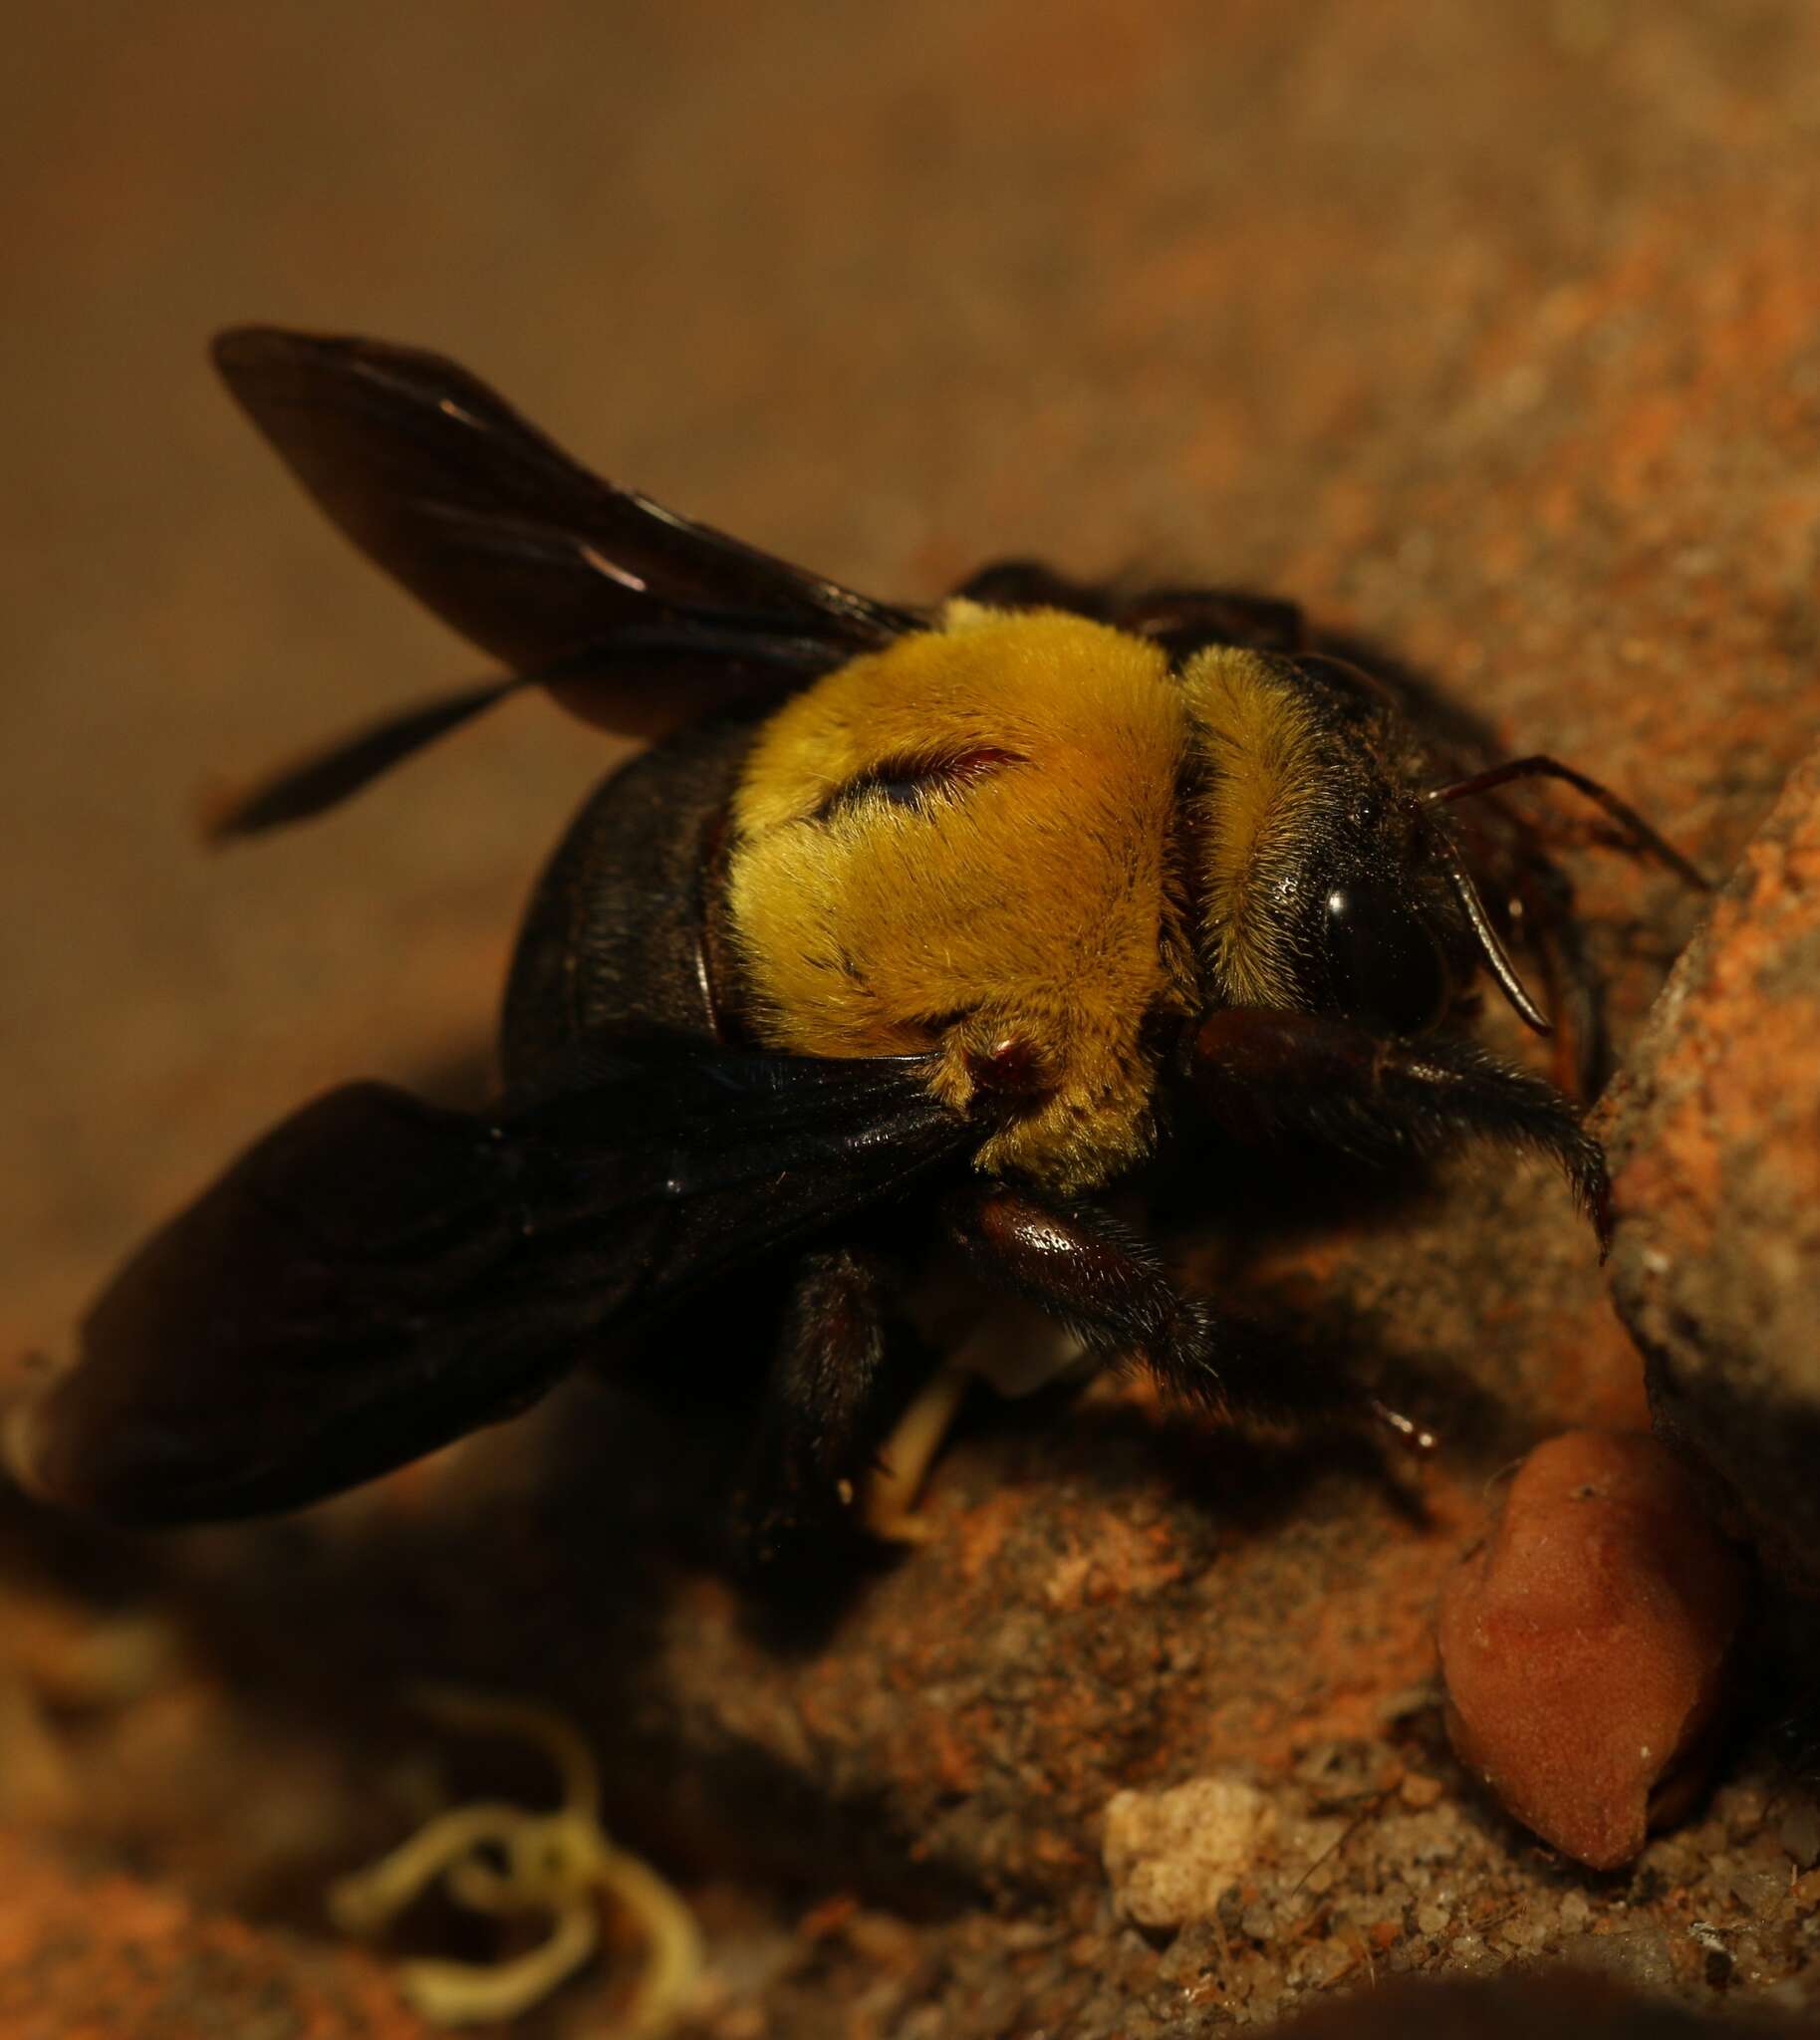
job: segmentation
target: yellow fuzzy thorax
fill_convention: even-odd
[[[1292,682],[1253,651],[1217,645],[1195,654],[1183,669],[1179,686],[1194,727],[1194,746],[1199,765],[1192,802],[1200,909],[1197,943],[1208,964],[1213,990],[1227,1004],[1278,1008],[1298,1004],[1287,942],[1288,920],[1268,892],[1297,845],[1322,784],[1321,737],[1313,716]]]
[[[1008,614],[955,602],[936,628],[850,662],[783,706],[761,729],[734,800],[726,898],[755,1031],[768,1046],[829,1057],[942,1051],[937,1091],[962,1108],[974,1091],[966,1059],[1013,1037],[1037,1052],[1047,1090],[1031,1110],[985,1143],[976,1159],[985,1171],[1018,1170],[1066,1191],[1092,1187],[1132,1165],[1149,1147],[1154,1069],[1140,1032],[1149,1013],[1190,1002],[1190,973],[1168,870],[1172,807],[1189,731],[1182,695],[1158,646],[1083,619],[1051,612]],[[905,802],[868,787],[865,779],[977,755],[991,763]]]

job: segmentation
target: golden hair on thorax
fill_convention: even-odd
[[[1194,793],[1200,908],[1196,933],[1218,990],[1230,1004],[1262,1007],[1293,1004],[1287,926],[1264,893],[1270,875],[1295,846],[1321,782],[1320,732],[1305,695],[1255,653],[1238,647],[1215,645],[1195,655],[1183,668],[1181,683],[1201,768]]]
[[[1027,1040],[1043,1060],[1050,1091],[1040,1109],[981,1148],[980,1167],[1021,1169],[1068,1188],[1086,1187],[1130,1165],[1149,1145],[1152,1069],[1139,1035],[1144,1015],[1189,1001],[1187,942],[1166,878],[1172,803],[1189,736],[1182,696],[1158,645],[1059,611],[1009,614],[953,602],[935,629],[846,664],[784,705],[763,728],[736,794],[728,901],[758,1036],[768,1046],[830,1057],[944,1049],[941,1089],[963,1107],[974,1087],[966,1062],[1009,1036]]]

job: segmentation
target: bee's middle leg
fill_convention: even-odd
[[[983,1180],[954,1193],[943,1206],[948,1229],[982,1279],[1028,1300],[1069,1327],[1087,1351],[1106,1361],[1141,1360],[1168,1392],[1206,1406],[1291,1421],[1315,1419],[1388,1421],[1424,1440],[1335,1368],[1317,1364],[1289,1343],[1242,1318],[1223,1316],[1170,1281],[1153,1244],[1093,1204],[1054,1201],[1027,1187]]]
[[[768,1562],[785,1545],[851,1511],[887,1419],[887,1307],[891,1273],[878,1257],[850,1247],[805,1255],[792,1288],[733,1512],[733,1538],[739,1556],[750,1565]]]

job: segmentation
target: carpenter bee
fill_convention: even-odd
[[[359,549],[506,669],[506,675],[393,717],[278,775],[215,815],[215,835],[238,838],[317,814],[512,692],[538,686],[590,719],[657,740],[590,797],[537,885],[508,976],[497,1109],[465,1116],[377,1083],[340,1088],[281,1123],[128,1261],[85,1318],[77,1363],[14,1417],[10,1452],[26,1484],[52,1500],[131,1520],[172,1522],[281,1509],[348,1487],[526,1406],[585,1360],[665,1346],[682,1305],[760,1262],[791,1273],[736,1515],[751,1552],[837,1513],[863,1481],[892,1414],[885,1327],[910,1235],[940,1239],[983,1287],[1039,1306],[1093,1356],[1141,1359],[1168,1389],[1210,1405],[1288,1409],[1364,1400],[1178,1290],[1106,1196],[1160,1146],[1289,1137],[1422,1155],[1476,1135],[1551,1155],[1603,1234],[1606,1180],[1600,1148],[1556,1087],[1495,1060],[1460,1031],[1471,977],[1482,968],[1531,1028],[1547,1029],[1472,879],[1451,804],[1517,777],[1552,774],[1597,800],[1634,846],[1699,877],[1615,796],[1545,757],[1443,778],[1391,694],[1351,664],[1311,651],[1289,606],[1219,593],[1090,589],[1023,562],[989,568],[931,608],[883,604],[768,557],[585,471],[471,376],[432,353],[256,328],[223,334],[213,357],[231,391],[304,486]]]

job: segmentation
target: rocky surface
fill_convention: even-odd
[[[1715,1476],[1722,1499],[1785,1577],[1816,1593],[1820,1586],[1820,753],[1800,765],[1703,926],[1673,972],[1610,1108],[1617,1236],[1611,1271],[1616,1302],[1648,1359],[1648,1386],[1658,1427]]]
[[[1481,719],[1497,746],[1557,751],[1638,801],[1711,871],[1729,869],[1820,726],[1820,294],[1815,13],[1795,0],[1535,7],[960,3],[838,14],[803,0],[733,30],[721,8],[446,5],[435,24],[331,0],[301,11],[164,0],[113,38],[81,10],[38,9],[11,51],[28,88],[0,137],[11,207],[0,915],[4,1353],[66,1350],[72,1313],[132,1239],[302,1096],[359,1073],[474,1096],[517,904],[571,806],[615,753],[527,701],[327,826],[209,863],[184,832],[194,789],[473,669],[317,524],[205,376],[206,332],[254,316],[423,340],[464,358],[599,464],[715,523],[885,595],[927,596],[1002,551],[1261,588],[1405,661]],[[545,1417],[299,1521],[151,1544],[0,1510],[0,1823],[12,1845],[93,1866],[88,1932],[128,1940],[146,1892],[188,1923],[228,1919],[255,1963],[332,1962],[321,1893],[455,1793],[534,1788],[505,1753],[454,1751],[394,1704],[402,1680],[429,1673],[562,1706],[602,1753],[613,1826],[689,1887],[709,1937],[702,2033],[879,2036],[1204,2033],[1407,1970],[1469,1976],[1570,1958],[1701,2010],[1820,2004],[1815,1731],[1796,1710],[1810,1627],[1772,1616],[1708,1802],[1618,1874],[1571,1869],[1479,1802],[1441,1734],[1430,1622],[1446,1568],[1484,1525],[1491,1476],[1545,1434],[1643,1417],[1642,1374],[1581,1224],[1543,1173],[1465,1158],[1422,1181],[1293,1166],[1207,1181],[1174,1223],[1182,1263],[1224,1296],[1296,1317],[1442,1431],[1440,1462],[1422,1477],[1344,1443],[1216,1436],[1121,1388],[972,1418],[936,1473],[929,1544],[757,1610],[705,1561],[723,1406],[761,1359],[731,1346],[677,1356],[697,1405],[681,1423],[578,1387]],[[1236,1774],[1270,1799],[1279,1847],[1173,1932],[1126,1922],[1104,1868],[1108,1803]],[[1623,1056],[1698,910],[1666,877],[1613,855],[1587,816],[1541,793]],[[237,1984],[179,1934],[138,1935],[135,1974],[182,1984],[190,2030],[239,2030]],[[624,1998],[623,1947],[526,2030],[596,2033]],[[32,2015],[55,2034],[93,2006],[75,1969],[42,1969]],[[477,1952],[433,1915],[400,1942]],[[348,1984],[357,2027],[397,2016]]]
[[[164,1883],[147,1883],[66,1857],[8,1834],[0,1838],[0,1880],[7,1897],[0,1917],[0,2028],[13,2040],[152,2040],[152,2036],[231,2035],[251,2040],[425,2040],[429,2030],[403,2008],[380,1968],[368,1957],[204,1913]]]
[[[1774,2037],[1810,2030],[1805,2022],[1718,2019],[1696,2023],[1680,2010],[1613,1987],[1594,1976],[1570,1974],[1478,1984],[1412,1983],[1374,1992],[1368,1999],[1325,2006],[1290,2020],[1280,2030],[1292,2040],[1526,2040],[1544,2030],[1562,2040],[1688,2040],[1691,2034]]]

